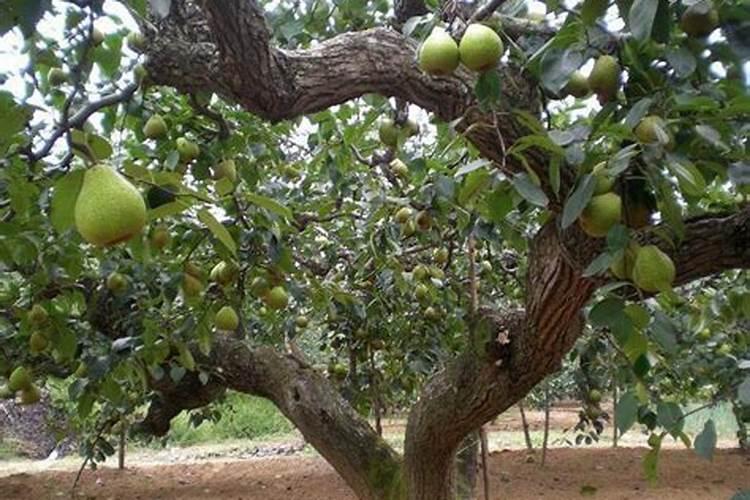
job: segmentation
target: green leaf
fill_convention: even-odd
[[[74,225],[74,210],[78,194],[82,185],[85,172],[84,170],[74,170],[56,180],[53,189],[50,212],[50,220],[55,230],[60,233],[63,233]]]
[[[527,173],[520,173],[515,175],[512,181],[514,187],[523,198],[534,205],[541,207],[546,207],[549,201],[546,195],[537,184],[535,184]]]
[[[465,207],[468,205],[480,194],[481,190],[489,184],[490,174],[485,170],[477,170],[468,175],[467,175],[458,195],[458,204]]]
[[[712,460],[717,442],[717,437],[715,425],[713,419],[710,419],[705,422],[703,430],[697,435],[694,441],[694,445],[696,453],[703,458],[708,460]]]
[[[701,173],[692,163],[673,154],[669,154],[667,158],[667,165],[677,178],[681,189],[686,195],[695,196],[700,196],[704,194],[706,187],[706,182]]]
[[[541,60],[541,81],[545,88],[554,93],[561,91],[569,81],[571,74],[579,68],[583,62],[583,53],[579,50],[573,50],[569,48],[561,49],[553,48],[545,53]]]
[[[677,48],[671,48],[667,50],[666,55],[667,61],[675,71],[678,77],[683,78],[687,78],[695,72],[697,65],[696,60],[691,51],[685,47],[681,47]]]
[[[608,253],[602,253],[593,260],[587,267],[584,271],[583,276],[588,277],[594,276],[604,272],[608,269],[612,261],[612,255]]]
[[[641,41],[647,40],[651,35],[652,30],[659,2],[655,0],[635,0],[630,9],[628,19],[630,29],[635,39]]]
[[[21,132],[24,128],[26,124],[31,118],[33,113],[28,107],[22,106],[16,103],[14,97],[10,92],[4,91],[0,91],[0,116],[2,116],[2,120],[0,120],[0,152],[4,151],[17,133]]]
[[[595,21],[605,14],[608,6],[609,0],[585,0],[581,8],[581,18],[586,25],[593,25]]]
[[[495,109],[499,105],[501,96],[501,84],[499,74],[495,69],[485,72],[478,77],[475,87],[475,92],[481,108],[485,110]]]
[[[222,244],[231,252],[233,256],[237,257],[237,247],[231,235],[225,227],[212,215],[208,209],[203,209],[198,212],[198,219],[206,225],[207,227]]]
[[[248,201],[267,210],[283,217],[288,220],[293,220],[293,214],[291,209],[273,199],[253,193],[247,193],[243,195]]]
[[[581,180],[564,205],[561,223],[562,228],[565,229],[571,225],[581,214],[591,199],[593,195],[596,183],[593,175],[587,174]]]
[[[683,412],[678,404],[671,402],[660,402],[657,407],[657,421],[663,428],[675,436],[680,432],[681,432],[684,424]]]
[[[618,429],[621,435],[627,432],[633,425],[636,421],[638,412],[639,403],[635,395],[631,392],[626,392],[620,399],[617,404],[615,416]]]
[[[491,164],[490,160],[482,159],[478,159],[467,164],[461,167],[455,172],[454,177],[458,178],[479,169]]]
[[[606,298],[593,306],[588,315],[592,325],[601,327],[610,325],[613,319],[624,314],[625,304],[621,299],[615,298]]]
[[[676,354],[678,345],[677,342],[677,333],[674,325],[666,315],[659,311],[654,314],[654,319],[651,328],[651,332],[655,340],[663,347],[665,351],[671,354]]]

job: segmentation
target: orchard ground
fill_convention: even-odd
[[[711,462],[704,460],[678,442],[665,438],[664,450],[659,456],[659,481],[652,485],[645,479],[641,462],[647,451],[646,436],[634,429],[621,438],[621,448],[611,449],[611,427],[606,428],[599,443],[589,446],[572,447],[564,442],[576,436],[570,429],[577,421],[577,405],[555,407],[551,413],[550,446],[545,467],[540,466],[544,412],[526,410],[536,451],[530,454],[526,449],[518,410],[514,408],[498,418],[489,428],[491,489],[493,497],[523,500],[543,498],[564,499],[589,495],[604,499],[730,499],[738,490],[750,488],[750,456],[736,451],[731,426],[723,409],[714,410],[711,415],[719,425],[719,449]],[[343,500],[356,498],[331,467],[304,443],[296,432],[283,430],[281,425],[270,426],[264,439],[244,440],[216,438],[220,433],[208,426],[190,435],[179,421],[172,442],[164,448],[132,446],[128,449],[125,471],[116,470],[114,459],[96,471],[86,470],[73,498],[104,499],[268,499],[272,500],[317,499]],[[15,459],[0,460],[0,499],[48,499],[68,497],[81,460],[76,456],[56,461],[34,461]],[[398,444],[403,438],[404,422],[398,418],[384,421],[384,435],[389,441]],[[703,411],[685,423],[692,436],[709,414]],[[175,442],[192,443],[182,447]]]

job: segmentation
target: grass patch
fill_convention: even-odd
[[[197,427],[191,424],[188,414],[183,413],[174,419],[168,439],[169,444],[184,446],[206,443],[213,443],[231,440],[244,439],[251,439],[255,440],[287,434],[293,430],[293,426],[278,410],[271,402],[265,399],[230,393],[225,401],[216,405],[216,410],[222,416],[216,421],[204,421]]]

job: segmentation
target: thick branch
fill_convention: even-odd
[[[175,388],[160,387],[161,398],[153,403],[146,421],[147,429],[167,430],[171,419],[183,408],[195,408],[193,404],[202,399],[204,405],[220,394],[213,388],[224,387],[245,393],[264,397],[274,402],[283,414],[292,421],[308,441],[337,471],[361,499],[398,498],[402,487],[400,461],[396,453],[351,407],[341,396],[334,385],[315,369],[291,355],[286,355],[268,347],[251,348],[239,341],[223,337],[215,342],[209,358],[199,361],[215,368],[214,373],[206,386],[201,385],[196,374],[189,372]]]

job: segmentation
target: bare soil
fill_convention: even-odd
[[[556,499],[576,499],[587,493],[594,498],[609,500],[643,499],[666,500],[711,500],[728,499],[739,490],[750,488],[750,457],[731,450],[718,450],[713,462],[702,460],[689,450],[663,450],[659,460],[659,483],[649,486],[642,474],[641,460],[646,452],[644,448],[594,449],[549,449],[546,468],[539,467],[538,452],[530,462],[526,451],[520,450],[492,453],[490,464],[491,490],[494,498],[519,500]],[[178,465],[138,466],[121,471],[108,468],[85,472],[74,497],[90,500],[211,500],[222,499],[245,500],[354,500],[354,496],[332,468],[319,458],[294,456],[233,461],[214,461]],[[48,471],[34,474],[22,473],[0,478],[0,499],[37,500],[68,498],[75,471]]]

